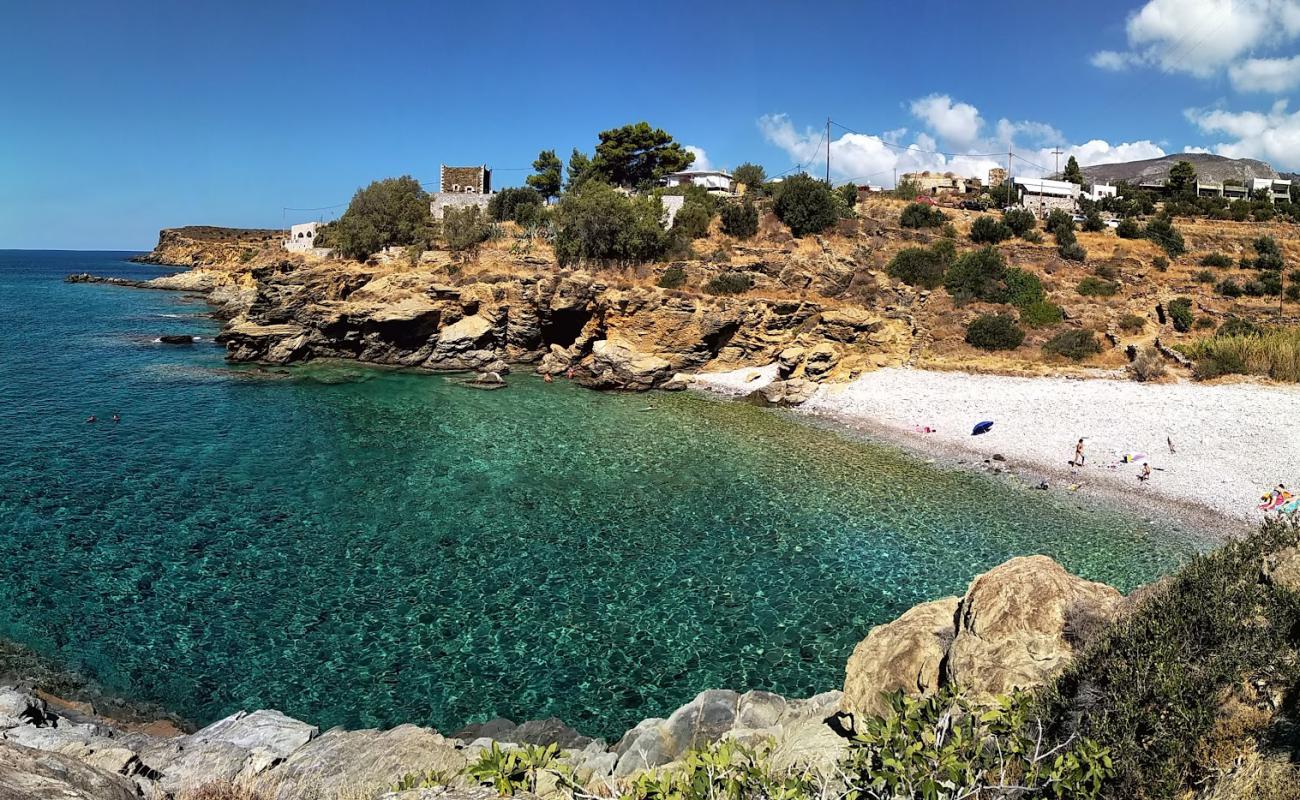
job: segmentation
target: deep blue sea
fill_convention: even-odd
[[[73,271],[146,278],[164,270],[125,262],[122,253],[0,251],[0,635],[22,642],[130,697],[153,700],[202,723],[242,708],[273,707],[326,727],[426,723],[447,730],[500,714],[518,720],[554,715],[593,735],[614,735],[646,716],[664,715],[705,688],[765,689],[800,696],[839,687],[847,655],[869,629],[923,600],[961,591],[974,575],[1016,554],[1047,553],[1085,576],[1129,588],[1168,571],[1208,544],[1201,536],[1120,512],[1085,508],[988,477],[934,468],[898,452],[797,423],[783,413],[684,394],[600,394],[515,373],[503,392],[469,391],[447,376],[397,373],[343,364],[266,369],[226,365],[203,300],[174,293],[62,282]],[[204,341],[188,348],[155,342],[163,333],[197,333]]]

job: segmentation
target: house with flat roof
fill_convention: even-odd
[[[436,220],[441,220],[446,209],[450,207],[459,208],[477,206],[485,211],[491,198],[491,170],[485,165],[465,167],[448,166],[444,164],[440,169],[440,180],[439,191],[430,194],[431,199],[430,206],[432,217]]]
[[[1021,206],[1034,212],[1041,217],[1045,217],[1054,209],[1060,209],[1072,213],[1078,211],[1078,201],[1082,194],[1082,187],[1076,183],[1040,178],[1029,178],[1017,176],[1012,178],[1012,182],[1016,189]]]
[[[289,236],[283,243],[283,248],[291,252],[302,253],[312,252],[315,247],[315,238],[323,223],[316,221],[297,224],[291,226]]]
[[[669,187],[686,186],[692,185],[702,187],[711,192],[735,193],[735,181],[733,176],[728,172],[716,170],[684,170],[667,175],[664,179],[664,184]]]
[[[1273,202],[1289,201],[1292,182],[1288,179],[1272,178],[1254,178],[1251,185],[1251,196],[1256,199],[1263,199]]]
[[[942,193],[965,194],[971,189],[967,184],[974,183],[974,191],[978,192],[981,187],[978,179],[969,180],[952,172],[941,173],[928,171],[904,173],[899,180],[903,182],[911,182],[917,184],[924,194],[935,195]]]

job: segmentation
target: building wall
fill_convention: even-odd
[[[674,223],[677,214],[683,206],[686,198],[681,195],[664,195],[660,199],[666,213],[665,228],[671,228]]]
[[[441,221],[445,209],[449,207],[462,208],[472,206],[476,206],[486,212],[488,204],[491,198],[491,194],[473,193],[469,194],[462,192],[438,192],[431,194],[431,201],[430,208],[433,219]]]
[[[1005,168],[996,167],[989,170],[988,179],[988,186],[991,188],[999,186],[1006,181],[1007,176]]]
[[[1045,217],[1054,209],[1059,209],[1074,214],[1078,209],[1078,204],[1076,199],[1072,197],[1045,195],[1039,195],[1026,192],[1021,199],[1021,206],[1032,211],[1041,217]]]
[[[303,253],[312,251],[315,247],[315,236],[322,223],[318,222],[309,222],[291,226],[289,237],[283,244],[284,249],[294,252]]]
[[[440,192],[445,193],[463,192],[469,194],[491,194],[491,171],[482,166],[466,167],[454,167],[442,165],[440,175]]]

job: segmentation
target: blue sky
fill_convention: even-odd
[[[598,130],[644,119],[703,151],[710,165],[726,168],[751,159],[776,174],[804,161],[821,174],[822,128],[828,115],[844,126],[833,129],[833,177],[890,184],[893,168],[942,167],[977,174],[999,160],[969,154],[1017,149],[1016,171],[1035,172],[1058,146],[1089,164],[1196,148],[1267,159],[1280,169],[1300,169],[1300,115],[1286,104],[1300,86],[1300,0],[1150,0],[1146,2],[1012,2],[996,9],[973,3],[615,2],[333,3],[0,2],[0,247],[148,249],[160,228],[190,224],[271,227],[341,211],[282,211],[344,203],[357,187],[375,178],[411,173],[435,188],[439,163],[489,163],[499,186],[520,183],[540,148],[592,150]],[[907,145],[959,154],[942,156],[898,149]]]

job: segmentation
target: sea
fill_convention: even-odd
[[[868,631],[922,601],[962,592],[973,576],[1015,555],[1046,553],[1081,575],[1129,589],[1167,573],[1210,545],[1209,536],[1169,520],[1026,489],[1002,478],[938,467],[889,447],[802,423],[794,414],[686,393],[599,393],[516,370],[503,391],[463,388],[460,376],[396,371],[340,362],[271,368],[228,363],[213,339],[220,329],[201,296],[63,281],[71,272],[146,279],[168,270],[129,262],[124,252],[0,251],[0,637],[18,642],[126,697],[157,702],[201,725],[241,709],[274,708],[321,726],[382,727],[411,722],[450,731],[500,715],[517,721],[555,716],[589,735],[614,737],[643,718],[666,715],[705,688],[760,689],[801,697],[841,686],[847,656]],[[194,334],[193,345],[162,344],[163,334]]]

